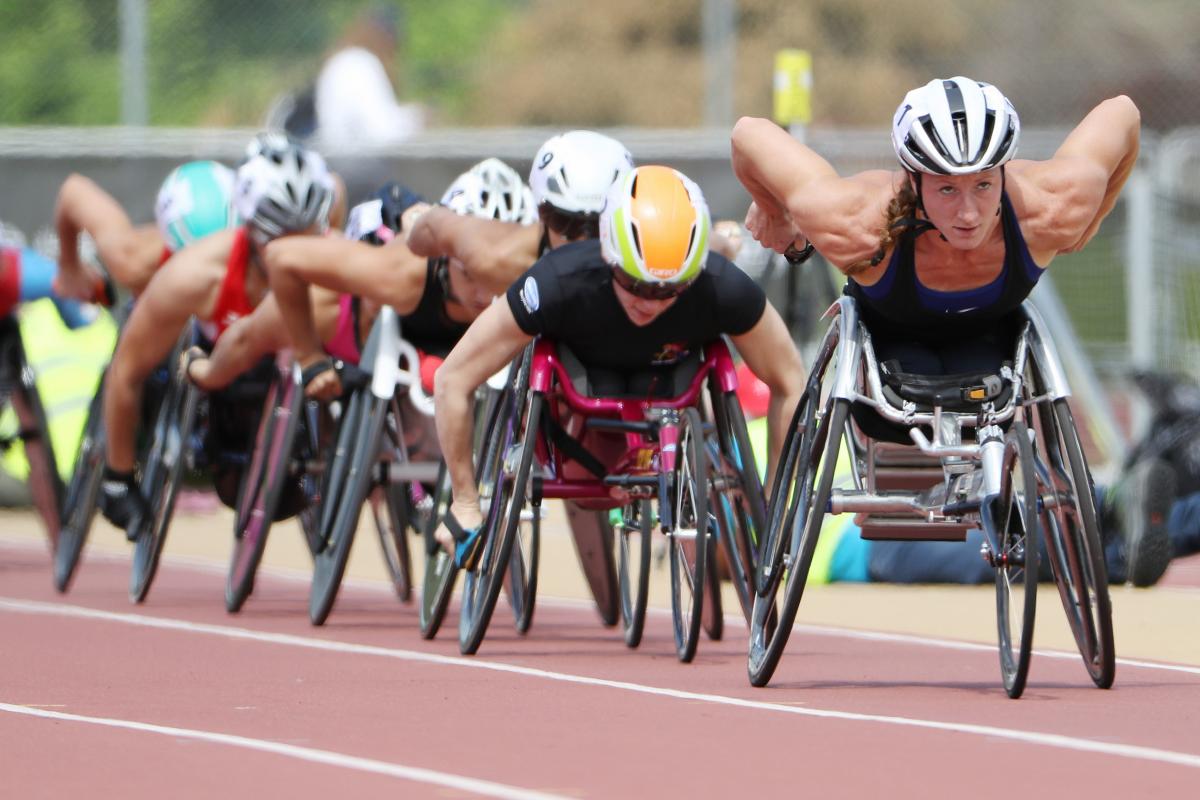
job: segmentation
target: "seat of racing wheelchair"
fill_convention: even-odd
[[[703,354],[698,348],[686,354],[676,363],[630,370],[619,370],[583,364],[575,354],[565,345],[559,342],[556,346],[558,359],[570,377],[575,390],[587,397],[602,398],[668,399],[677,397],[687,391],[698,371],[704,363]]]
[[[898,360],[882,361],[879,366],[883,392],[889,402],[901,408],[907,401],[916,404],[917,410],[926,411],[938,406],[948,411],[968,412],[977,410],[980,405],[990,401],[997,407],[1003,407],[1011,397],[1011,384],[995,372],[973,372],[939,375],[926,375],[902,372]],[[1012,367],[1011,362],[1004,362],[1003,366]]]

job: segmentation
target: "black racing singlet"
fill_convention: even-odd
[[[447,299],[443,285],[437,274],[438,259],[428,259],[426,280],[423,294],[416,309],[400,318],[402,336],[425,353],[442,357],[446,356],[469,327],[469,323],[456,322],[450,319],[445,310]]]
[[[882,335],[904,338],[918,338],[966,335],[1006,318],[1019,307],[1032,290],[1044,271],[1030,255],[1007,194],[1003,193],[1001,207],[1001,222],[1005,245],[1004,264],[999,276],[985,286],[959,291],[940,291],[921,285],[916,274],[914,252],[916,233],[904,232],[895,248],[883,277],[872,286],[861,286],[852,279],[847,281],[845,293],[856,300],[864,321],[877,338]]]

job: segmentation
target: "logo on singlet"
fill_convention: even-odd
[[[540,302],[538,287],[535,279],[531,276],[527,277],[519,294],[522,302],[527,312],[532,313],[536,312],[539,308]]]
[[[678,362],[688,354],[685,344],[681,343],[667,343],[662,346],[660,350],[656,353],[651,362],[653,366],[671,365]]]

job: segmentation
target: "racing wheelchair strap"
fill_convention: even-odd
[[[572,436],[555,420],[546,415],[543,417],[546,437],[563,453],[570,459],[578,463],[599,479],[603,480],[607,474],[607,470],[600,460],[583,446],[576,438]]]

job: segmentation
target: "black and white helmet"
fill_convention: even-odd
[[[462,174],[448,187],[441,200],[441,204],[460,214],[523,224],[530,224],[536,220],[537,214],[530,189],[525,184],[518,173],[502,161],[495,158],[489,158],[478,163]]]
[[[1016,154],[1020,131],[1019,117],[1011,103],[996,87],[961,76],[948,79],[936,79],[908,93],[896,111],[892,128],[892,140],[896,154],[904,168],[910,171],[938,175],[957,175],[974,173],[1000,167]]]
[[[529,181],[536,205],[547,204],[564,213],[575,215],[600,215],[608,190],[620,175],[633,167],[633,159],[628,149],[615,139],[592,131],[574,130],[552,137],[541,146],[534,159]]]
[[[303,232],[315,227],[322,230],[327,224],[329,210],[334,196],[333,181],[322,157],[317,153],[289,141],[286,146],[265,148],[240,166],[237,173],[235,191],[235,204],[240,217],[250,225],[253,238],[259,246],[285,234]]]

